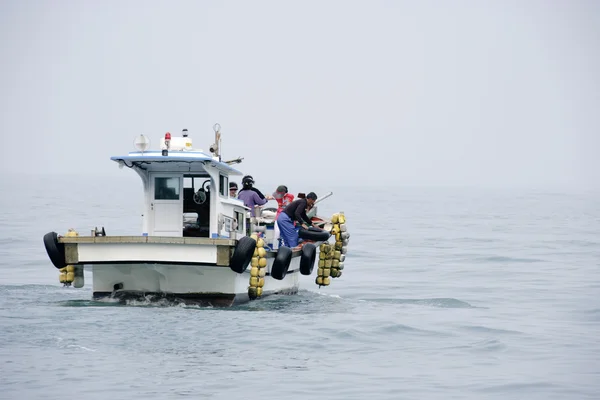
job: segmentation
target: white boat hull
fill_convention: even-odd
[[[237,240],[218,238],[111,236],[59,236],[53,231],[43,237],[46,249],[52,262],[74,287],[82,287],[84,283],[82,271],[84,266],[92,270],[93,298],[145,298],[149,300],[164,298],[216,306],[228,306],[250,300],[249,290],[254,298],[260,292],[259,298],[274,294],[294,294],[298,292],[301,271],[309,274],[315,266],[319,242],[308,253],[303,249],[271,251],[267,248],[257,248],[254,241],[248,238]],[[258,274],[265,279],[251,278],[251,263],[263,263],[267,265],[259,269]]]
[[[163,297],[190,303],[201,303],[202,305],[225,306],[249,301],[248,290],[250,278],[250,267],[240,275],[227,267],[217,266],[170,264],[163,264],[137,262],[133,263],[107,264],[99,264],[91,265],[93,274],[93,295],[96,299],[109,297],[114,298],[148,298]],[[269,258],[262,297],[272,294],[296,294],[299,287],[299,265],[300,257],[293,257],[287,275],[281,280],[276,280],[269,275],[274,258]]]

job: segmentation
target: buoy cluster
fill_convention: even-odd
[[[333,264],[333,258],[334,252],[331,245],[328,243],[323,243],[320,247],[318,270],[316,280],[316,284],[320,286],[327,286],[330,284],[331,268]]]
[[[249,298],[252,300],[261,297],[265,280],[267,262],[266,255],[266,251],[264,247],[264,239],[257,234],[252,234],[251,236],[256,242],[256,247],[251,262],[250,278],[248,292]]]
[[[59,282],[66,286],[70,286],[72,285],[77,288],[80,288],[84,286],[84,282],[83,267],[79,266],[67,265],[66,267],[59,269]],[[74,237],[79,236],[75,229],[70,228],[65,236],[68,237]]]
[[[75,266],[69,265],[65,267],[60,269],[59,278],[59,282],[61,283],[65,286],[71,286],[75,278],[74,274],[75,270]]]
[[[345,256],[350,235],[347,231],[346,221],[344,213],[340,212],[333,215],[331,220],[333,224],[331,232],[335,239],[335,243],[333,246],[328,243],[321,244],[320,248],[318,273],[316,280],[316,284],[320,286],[328,286],[330,283],[330,278],[338,278],[342,276],[342,271],[344,267]]]

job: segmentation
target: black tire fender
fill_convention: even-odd
[[[292,257],[292,250],[288,247],[283,246],[278,249],[277,254],[273,263],[270,274],[274,279],[279,280],[283,280],[287,273]]]
[[[316,246],[311,243],[307,243],[302,247],[302,251],[300,263],[300,271],[302,275],[309,275],[312,273],[314,265],[316,258]]]
[[[319,241],[327,241],[331,235],[331,233],[324,230],[318,229],[319,228],[310,227],[308,230],[300,229],[298,234],[300,238],[308,240]]]
[[[48,255],[51,261],[58,270],[67,266],[65,258],[65,251],[64,244],[58,242],[58,234],[55,232],[50,232],[45,234],[43,238],[44,245]]]
[[[237,273],[243,273],[247,268],[250,263],[253,256],[256,245],[256,241],[250,237],[245,236],[238,240],[238,241],[233,254],[230,260],[229,267],[230,265],[231,270]]]

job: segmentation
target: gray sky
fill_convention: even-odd
[[[132,173],[118,168],[108,157],[133,151],[133,139],[142,132],[149,137],[155,148],[162,134],[188,128],[196,146],[206,150],[213,139],[212,124],[222,124],[224,158],[246,157],[240,169],[259,180],[273,182],[338,182],[342,184],[533,186],[600,186],[600,160],[596,154],[600,146],[600,1],[303,1],[44,1],[4,0],[0,3],[1,93],[2,166],[4,171],[67,173],[114,175]]]

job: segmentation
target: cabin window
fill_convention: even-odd
[[[234,213],[236,221],[237,221],[236,230],[237,232],[244,233],[244,213],[236,211]]]
[[[228,177],[221,174],[220,173],[219,183],[219,187],[220,195],[223,196],[228,197],[229,193],[228,189],[229,184],[228,181]]]
[[[154,196],[155,200],[179,200],[180,192],[180,179],[177,177],[155,177],[154,186]]]

